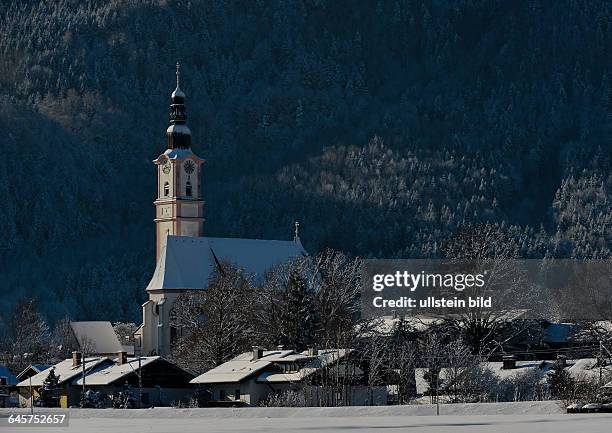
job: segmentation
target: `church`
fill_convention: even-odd
[[[156,269],[146,289],[149,299],[142,306],[143,322],[135,333],[136,345],[143,355],[154,354],[164,356],[169,355],[174,335],[169,324],[169,317],[173,302],[184,291],[205,290],[216,266],[223,262],[229,262],[252,274],[262,276],[267,269],[295,258],[307,254],[301,243],[297,231],[292,241],[205,237],[205,227],[202,172],[205,161],[191,150],[191,132],[186,123],[185,93],[180,89],[180,66],[177,62],[176,77],[176,89],[171,93],[170,120],[166,131],[167,149],[154,162],[157,168],[157,198],[154,202],[156,231]]]

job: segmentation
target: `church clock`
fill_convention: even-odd
[[[186,173],[191,174],[195,170],[195,166],[193,162],[194,161],[188,160],[184,163],[184,169]]]
[[[166,174],[170,173],[171,167],[170,163],[168,159],[166,159],[162,166],[162,171]]]

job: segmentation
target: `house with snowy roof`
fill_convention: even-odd
[[[193,379],[191,383],[207,389],[211,399],[209,406],[258,406],[273,394],[280,394],[289,390],[298,391],[304,400],[304,404],[309,406],[376,405],[383,405],[387,403],[387,386],[367,387],[363,385],[363,372],[350,355],[354,352],[348,349],[328,349],[324,350],[310,349],[303,352],[298,352],[280,347],[276,350],[265,350],[255,346],[252,352],[243,353]],[[340,382],[345,385],[340,392],[335,385]]]
[[[87,389],[100,392],[108,398],[107,404],[129,385],[136,401],[141,400],[144,407],[155,406],[169,406],[179,401],[186,402],[190,399],[193,393],[193,386],[188,382],[193,378],[192,374],[182,369],[173,363],[158,356],[131,357],[125,352],[119,352],[113,362],[102,364],[92,369],[85,377],[81,376],[73,380],[72,384],[80,389],[85,382]]]
[[[62,361],[40,372],[21,381],[17,385],[19,396],[19,407],[29,407],[36,399],[39,395],[39,390],[52,369],[56,376],[58,376],[58,394],[60,407],[66,408],[74,404],[79,401],[80,394],[80,390],[72,385],[72,381],[76,378],[80,377],[85,371],[85,375],[94,368],[112,362],[109,358],[101,356],[95,356],[82,358],[80,352],[73,352],[73,357]]]
[[[204,235],[204,208],[202,179],[202,169],[205,161],[191,150],[191,132],[186,123],[185,106],[185,94],[180,87],[180,67],[177,63],[176,87],[171,95],[170,124],[166,131],[167,149],[154,162],[157,168],[157,198],[154,202],[156,213],[156,266],[153,276],[146,289],[149,299],[142,306],[142,324],[134,334],[136,343],[142,354],[154,354],[164,356],[169,354],[174,334],[169,323],[169,315],[173,303],[181,292],[196,290],[205,290],[215,269],[227,262],[261,278],[266,270],[300,256],[307,254],[300,241],[297,231],[293,240],[266,240],[208,237]]]
[[[130,386],[137,402],[140,398],[144,406],[168,406],[176,402],[189,400],[193,392],[193,387],[189,382],[194,376],[167,360],[158,356],[138,357],[128,356],[126,351],[119,351],[113,356],[101,356],[83,357],[81,352],[74,351],[72,358],[64,360],[43,370],[38,373],[23,380],[17,384],[20,407],[27,407],[39,396],[39,390],[52,369],[58,380],[58,394],[60,407],[65,408],[78,405],[83,388],[99,392],[106,397],[104,405],[109,406],[113,397]]]

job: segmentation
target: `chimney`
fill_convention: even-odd
[[[314,347],[309,347],[308,350],[308,356],[317,356],[318,354],[318,350]]]
[[[256,361],[263,357],[263,350],[261,347],[257,346],[253,346],[252,357],[252,361]]]
[[[127,363],[127,352],[125,351],[118,351],[117,354],[117,364],[119,365],[123,365]]]
[[[81,352],[77,351],[73,351],[72,354],[72,366],[75,367],[79,366],[80,365],[82,360],[82,356]]]
[[[502,369],[506,370],[509,369],[515,369],[516,367],[516,359],[514,355],[507,355],[502,357],[503,363]]]

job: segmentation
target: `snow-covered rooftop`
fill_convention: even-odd
[[[200,162],[204,162],[204,160],[196,155],[191,148],[173,148],[163,151],[165,152],[153,161],[155,163],[163,163],[167,157],[170,160],[180,159],[181,160],[189,158]]]
[[[252,352],[246,352],[226,362],[191,380],[191,383],[238,383],[246,379],[265,368],[271,365],[273,361],[278,361],[294,353],[292,350],[279,350],[275,351],[264,351],[261,357],[253,362],[252,357]]]
[[[123,349],[114,331],[111,323],[107,321],[83,321],[81,322],[71,322],[70,325],[78,344],[82,351],[88,354],[114,354]]]
[[[316,357],[308,356],[308,352],[299,353],[295,355],[294,360],[308,360],[304,366],[297,371],[291,372],[278,372],[276,371],[264,372],[257,377],[256,381],[262,383],[284,383],[288,382],[293,383],[301,381],[322,368],[332,364],[345,357],[352,350],[346,349],[330,349],[328,350],[319,350]]]
[[[112,364],[104,364],[99,366],[86,375],[86,385],[109,385],[129,374],[138,371],[139,367],[138,357],[131,357],[123,364],[119,365],[116,361]],[[142,368],[160,359],[160,356],[151,356],[149,357],[141,357],[140,362],[141,368]],[[72,382],[75,385],[83,385],[83,379],[81,375]]]
[[[30,370],[34,372],[34,374],[36,374],[48,369],[52,366],[51,365],[43,364],[31,364],[23,370],[17,375],[17,379],[22,379]]]
[[[72,359],[66,359],[54,365],[55,370],[54,372],[56,376],[59,376],[59,382],[60,384],[72,379],[82,374],[83,370],[83,365],[81,364],[74,366],[73,365]],[[112,363],[112,360],[106,357],[89,357],[84,359],[86,374],[87,374],[93,369],[102,365]],[[31,382],[32,386],[41,386],[51,370],[47,369],[31,377]],[[17,384],[17,386],[29,386],[30,382],[30,378],[23,381]]]
[[[555,360],[536,360],[532,361],[516,361],[516,368],[508,369],[503,369],[503,362],[482,362],[480,366],[488,368],[501,380],[508,379],[524,374],[530,371],[536,372],[541,381],[545,381],[547,377],[551,372],[556,362]],[[599,369],[596,358],[584,358],[583,359],[567,360],[565,369],[574,379],[597,379],[599,376]],[[426,368],[416,368],[416,376],[417,394],[423,394],[428,388],[428,384],[425,378]],[[448,376],[447,369],[443,368],[440,373],[440,377],[443,382]],[[605,365],[602,370],[605,374],[612,371],[612,365]],[[605,385],[612,388],[612,383]]]
[[[173,236],[171,235],[162,251],[153,276],[146,290],[150,291],[164,289],[190,290],[205,289],[214,270],[217,262],[229,262],[260,278],[264,275],[265,271],[292,258],[307,254],[300,242],[288,241],[231,238],[193,237]]]
[[[261,382],[273,383],[282,382],[295,382],[303,379],[317,370],[334,362],[348,354],[348,350],[329,349],[317,351],[317,356],[308,355],[308,352],[297,352],[290,350],[264,351],[261,357],[254,361],[252,352],[244,353],[221,365],[193,379],[190,383],[239,383],[258,373],[256,381]],[[264,371],[275,363],[294,362],[304,361],[305,363],[300,370],[293,372]]]

